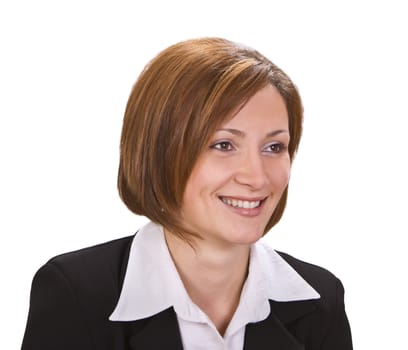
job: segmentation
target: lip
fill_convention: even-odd
[[[219,199],[222,204],[229,210],[238,215],[246,217],[254,217],[258,216],[261,212],[264,206],[265,200],[266,202],[267,197],[251,197],[231,196],[218,196]],[[260,205],[258,207],[252,208],[242,208],[234,207],[223,202],[222,198],[227,199],[245,201],[260,201]]]
[[[219,195],[218,198],[222,198],[229,199],[233,200],[233,199],[237,200],[246,201],[262,201],[266,199],[267,197],[268,196],[258,197],[253,197],[235,196],[229,196]]]

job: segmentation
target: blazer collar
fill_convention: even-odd
[[[145,320],[130,322],[139,326],[131,330],[129,341],[130,348],[133,350],[143,349],[156,350],[168,349],[177,350],[183,350],[182,341],[176,315],[172,307],[165,310]]]
[[[247,325],[245,335],[244,350],[269,350],[272,343],[275,349],[295,350],[305,350],[304,345],[300,344],[294,335],[291,334],[286,327],[286,324],[290,322],[303,317],[311,313],[316,311],[316,301],[310,300],[305,301],[281,302],[270,301],[271,307],[271,312],[267,318],[260,322]]]
[[[287,324],[316,311],[320,295],[304,281],[299,280],[299,275],[275,252],[268,252],[269,260],[265,267],[268,273],[271,273],[272,264],[280,276],[282,272],[291,277],[286,281],[297,280],[298,290],[290,283],[283,288],[275,289],[275,293],[267,295],[270,306],[270,314],[264,320],[246,325],[244,350],[263,350],[269,349],[268,344],[274,344],[276,348],[288,350],[300,350],[305,349],[286,328]],[[155,350],[166,348],[177,350],[183,350],[182,342],[176,314],[172,306],[153,316],[127,322],[120,322],[125,327],[129,346],[133,350],[144,348]],[[131,259],[128,254],[132,255],[132,248],[125,256],[121,270],[122,280],[124,280],[129,268],[128,264]],[[266,250],[258,249],[257,254],[264,254]],[[291,294],[286,294],[288,290],[292,290]],[[122,319],[116,321],[126,321]],[[157,334],[160,329],[160,335]]]
[[[304,346],[298,342],[296,338],[286,329],[286,324],[305,316],[316,311],[316,301],[310,300],[305,301],[279,302],[270,300],[271,312],[265,320],[247,325],[245,335],[244,350],[269,350],[272,343],[276,349],[295,350],[304,350]],[[147,319],[126,323],[131,327],[129,341],[130,348],[133,350],[144,348],[152,350],[160,350],[164,348],[175,350],[183,350],[182,341],[176,315],[172,307],[157,314]]]

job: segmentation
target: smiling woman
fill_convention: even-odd
[[[39,270],[33,281],[29,316],[23,344],[23,350],[46,349],[116,349],[270,349],[345,350],[352,349],[350,330],[344,308],[342,283],[327,270],[275,251],[259,239],[280,220],[285,208],[291,165],[299,144],[302,128],[302,105],[297,89],[285,73],[254,49],[219,38],[203,38],[178,43],[164,50],[147,65],[132,90],[124,116],[118,179],[119,194],[131,212],[148,217],[151,221],[133,236],[55,257]]]

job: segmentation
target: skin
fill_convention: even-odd
[[[184,224],[187,229],[198,233],[203,239],[193,240],[194,249],[186,242],[165,230],[166,239],[170,252],[186,289],[192,301],[200,307],[212,321],[223,336],[238,305],[241,291],[247,275],[250,245],[263,236],[265,227],[289,181],[291,163],[287,148],[289,141],[288,115],[283,98],[272,85],[268,85],[255,94],[233,118],[227,121],[215,132],[208,147],[200,156],[186,185],[181,212]]]

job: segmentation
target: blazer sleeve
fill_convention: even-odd
[[[341,281],[337,279],[336,298],[336,303],[327,331],[325,335],[321,349],[324,350],[353,350],[351,332],[348,320],[346,315],[344,303],[344,289]]]
[[[94,349],[89,330],[74,291],[71,287],[68,280],[57,266],[50,261],[40,269],[34,277],[31,290],[29,311],[27,324],[21,350],[73,350],[89,350]]]

